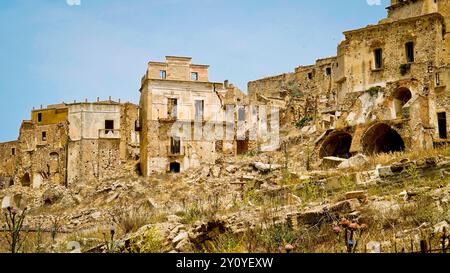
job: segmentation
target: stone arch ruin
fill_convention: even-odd
[[[393,94],[393,99],[395,114],[397,118],[399,118],[403,117],[403,108],[409,100],[410,101],[412,97],[412,93],[411,92],[408,88],[402,87],[403,88],[398,88]]]
[[[342,131],[333,131],[327,136],[320,147],[319,152],[319,157],[321,158],[331,156],[343,158],[350,158],[351,156],[350,149],[352,141],[352,137],[349,133]]]
[[[384,123],[376,123],[367,129],[365,133],[363,134],[361,142],[363,150],[363,153],[370,155],[382,153],[398,152],[405,150],[405,144],[400,134],[390,126]]]

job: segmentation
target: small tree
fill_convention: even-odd
[[[116,228],[112,227],[110,229],[109,239],[106,233],[103,233],[104,241],[106,248],[106,252],[109,253],[114,253],[116,250],[114,237],[115,235],[115,229]]]
[[[17,253],[21,249],[25,239],[21,237],[21,232],[23,227],[23,223],[26,216],[26,208],[20,213],[18,213],[17,208],[7,207],[4,214],[6,222],[5,228],[6,233],[5,237],[8,243],[11,253]]]

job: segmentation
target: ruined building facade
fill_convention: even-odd
[[[320,157],[334,156],[347,158],[357,153],[372,154],[376,153],[429,148],[448,141],[449,125],[447,119],[449,114],[450,54],[450,0],[409,0],[399,1],[393,0],[388,8],[388,17],[382,20],[378,24],[359,29],[344,32],[345,40],[338,45],[337,56],[318,60],[314,65],[297,67],[294,72],[250,82],[248,88],[250,103],[275,103],[284,108],[281,115],[283,123],[297,123],[305,134],[312,133],[323,133],[317,141],[316,153]]]
[[[31,111],[31,119],[23,121],[17,141],[0,144],[0,150],[2,154],[2,163],[1,174],[3,187],[14,184],[39,188],[44,182],[70,186],[80,182],[106,179],[119,172],[123,162],[137,160],[139,156],[139,133],[136,127],[138,116],[138,106],[130,103],[121,103],[110,101],[103,101],[50,105],[46,108]]]
[[[0,185],[20,184],[35,187],[47,182],[63,184],[69,186],[79,183],[107,179],[121,172],[125,165],[139,162],[140,170],[147,177],[154,173],[179,172],[207,163],[212,165],[222,156],[235,156],[254,149],[279,148],[271,143],[278,131],[273,120],[281,120],[281,126],[296,124],[301,130],[301,134],[315,137],[315,156],[348,158],[358,153],[369,154],[431,148],[449,142],[450,72],[450,0],[392,0],[388,9],[388,16],[374,25],[344,32],[345,39],[338,45],[336,56],[320,59],[312,65],[297,67],[293,72],[249,82],[247,95],[227,81],[219,83],[210,82],[208,78],[208,66],[193,64],[191,58],[168,56],[164,62],[150,62],[141,83],[139,105],[110,101],[102,101],[51,105],[44,109],[32,110],[31,119],[22,123],[18,140],[0,144]]]
[[[226,131],[227,123],[235,123],[235,117],[226,119],[226,108],[231,109],[230,113],[240,113],[242,119],[245,119],[246,113],[241,111],[247,103],[246,96],[237,88],[227,82],[221,83],[208,82],[208,65],[192,64],[191,58],[167,56],[165,62],[149,62],[147,71],[142,81],[140,104],[141,114],[141,170],[144,175],[165,172],[179,172],[199,165],[204,162],[214,163],[218,156],[224,154],[232,155],[246,152],[248,148],[248,143],[245,139],[239,140],[233,136],[235,132],[233,125],[229,124],[233,135],[227,138],[223,137],[216,137],[206,132]]]

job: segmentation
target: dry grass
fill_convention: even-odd
[[[135,209],[129,210],[122,209],[118,209],[112,216],[114,223],[122,230],[124,234],[137,231],[141,227],[147,224],[150,218],[148,213],[144,210]]]
[[[450,146],[446,146],[440,148],[424,150],[420,150],[407,152],[399,152],[379,154],[369,157],[370,166],[374,167],[379,164],[384,165],[388,165],[399,161],[403,159],[415,160],[423,158],[431,157],[444,156],[450,156]]]

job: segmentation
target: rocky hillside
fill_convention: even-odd
[[[440,248],[450,220],[448,200],[450,196],[450,157],[447,149],[410,153],[401,153],[368,158],[361,155],[347,161],[330,157],[313,163],[308,157],[313,153],[313,139],[298,141],[298,135],[285,138],[281,151],[270,153],[253,153],[235,158],[222,158],[213,164],[194,169],[182,174],[156,176],[149,178],[140,177],[131,165],[128,171],[108,181],[83,183],[71,189],[55,185],[48,185],[36,190],[15,185],[0,192],[3,211],[8,207],[15,207],[20,211],[27,207],[22,230],[24,241],[21,251],[30,252],[263,252],[402,252],[418,252],[424,239],[431,248]],[[0,239],[0,250],[7,253],[9,246],[5,240]],[[7,231],[4,216],[2,220],[3,232]],[[350,239],[355,245],[346,244]]]

